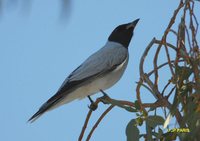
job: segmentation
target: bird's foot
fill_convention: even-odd
[[[92,104],[88,105],[88,108],[93,111],[94,111],[99,107],[94,103],[90,103]]]
[[[105,97],[109,97],[108,94],[101,89],[100,90],[100,91],[103,95]]]
[[[107,100],[109,97],[104,91],[100,89],[100,91],[103,95],[104,96],[100,97],[101,102],[105,104],[109,104],[108,100]]]
[[[89,95],[88,97],[91,103],[92,104],[88,105],[88,108],[93,111],[95,111],[98,107],[99,106],[95,103],[94,102]]]

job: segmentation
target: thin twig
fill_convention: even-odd
[[[139,70],[140,72],[140,79],[137,86],[136,91],[136,96],[139,104],[142,110],[145,108],[142,107],[142,103],[140,95],[140,88],[142,84],[144,79],[143,80],[144,71],[143,67],[145,59],[148,54],[149,51],[153,45],[156,39],[154,37],[146,48],[140,60]]]
[[[159,69],[169,64],[168,63],[167,61],[166,63],[164,63],[157,67],[157,69]],[[153,70],[146,74],[149,76],[151,76],[155,71],[155,69]],[[176,60],[172,60],[171,63],[174,63],[175,61]],[[185,60],[179,60],[179,62],[183,62]]]
[[[162,45],[166,43],[166,39],[169,32],[171,28],[175,21],[177,15],[180,10],[184,5],[183,0],[181,0],[177,9],[175,10],[173,15],[169,23],[169,24],[166,29],[163,36],[162,37],[161,43],[163,43],[159,45],[157,49],[154,57],[154,62],[153,60],[154,64],[154,69],[156,70],[155,72],[155,76],[154,85],[156,89],[158,85],[158,77],[157,62],[159,53],[162,46]]]
[[[175,90],[176,86],[174,86],[166,97],[168,99],[174,90]]]
[[[170,84],[172,82],[169,80],[167,84],[165,86],[161,94],[163,95],[161,96],[163,96],[166,89]]]
[[[178,36],[177,32],[175,30],[171,29],[170,28],[170,33],[171,31],[174,35]]]
[[[82,130],[79,136],[79,137],[78,141],[81,141],[83,137],[88,124],[90,118],[92,113],[92,110],[90,109],[86,117],[86,119],[82,128]]]
[[[94,110],[90,109],[86,117],[86,119],[82,128],[81,132],[79,136],[78,141],[82,141],[82,139],[84,135],[86,129],[90,118],[93,111]],[[95,102],[92,104],[98,105],[99,103],[100,101],[101,103],[101,99],[99,98],[97,98]]]
[[[176,52],[177,50],[177,48],[173,45],[169,43],[166,42],[165,44],[169,47],[175,50]],[[162,44],[162,41],[158,40],[155,40],[155,44]]]
[[[89,141],[94,131],[97,127],[101,121],[105,116],[114,106],[112,105],[110,106],[105,110],[107,111],[104,111],[104,112],[99,118],[95,124],[87,137],[86,141]]]
[[[173,67],[172,66],[170,57],[167,45],[165,43],[164,45],[166,53],[169,66],[172,76],[174,76],[175,72],[174,74]]]

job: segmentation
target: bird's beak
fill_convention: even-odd
[[[128,24],[126,28],[128,29],[132,27],[134,30],[134,28],[137,24],[140,19],[137,19],[132,22]]]

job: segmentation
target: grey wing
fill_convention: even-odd
[[[125,60],[128,54],[128,50],[122,46],[120,45],[119,44],[117,48],[116,46],[104,47],[92,55],[88,58],[77,68],[68,76],[62,84],[58,91],[58,92],[62,93],[68,90],[73,87],[77,86],[87,80],[98,76],[106,73],[107,72],[112,70],[113,69]]]
[[[66,96],[66,92],[69,92],[73,90],[79,86],[86,83],[86,81],[93,79],[98,76],[103,75],[114,69],[123,62],[126,58],[128,54],[128,50],[122,46],[116,47],[117,46],[109,47],[104,47],[92,55],[86,60],[76,69],[68,76],[61,86],[56,94],[50,98],[47,102],[43,104],[37,113],[32,116],[29,120],[29,121],[33,120],[48,110],[61,100],[62,98]]]
[[[86,78],[90,78],[91,76],[95,76],[97,75],[106,73],[106,72],[111,70],[120,64],[126,59],[128,52],[126,48],[122,47],[104,47],[97,52],[95,53],[91,56],[81,65],[69,75],[69,76],[66,80],[66,82],[83,80]],[[65,83],[63,83],[63,85],[61,87],[65,85]]]

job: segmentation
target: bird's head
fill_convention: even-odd
[[[137,19],[132,22],[125,24],[120,25],[116,27],[110,35],[108,39],[110,41],[116,42],[121,44],[125,47],[128,48],[130,42],[133,35],[134,28],[135,28],[139,20],[140,19]]]

